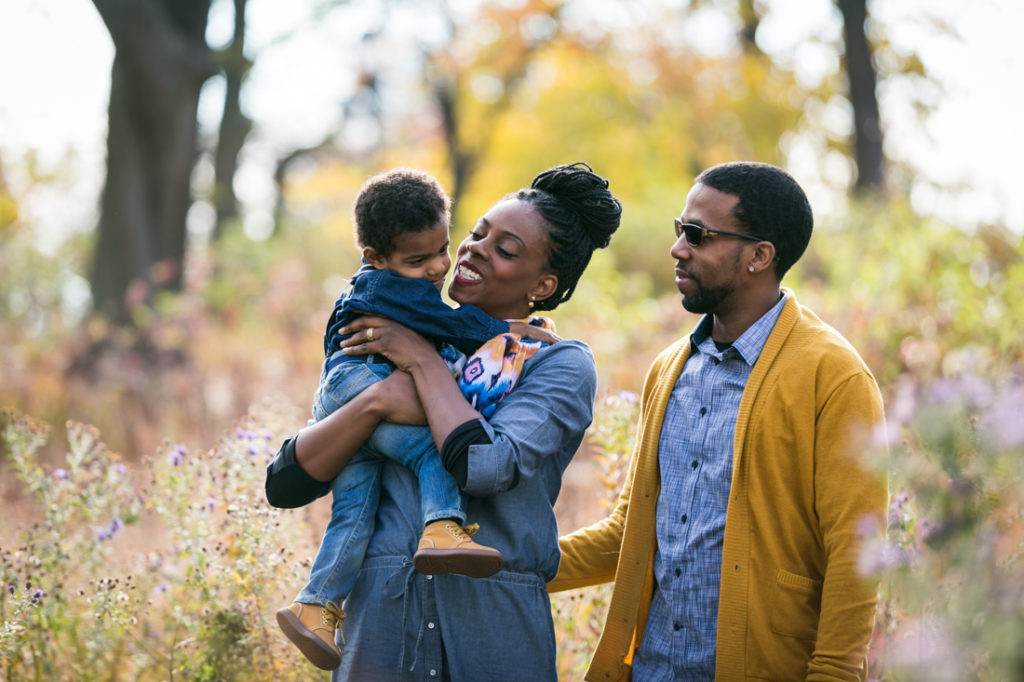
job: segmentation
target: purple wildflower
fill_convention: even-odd
[[[101,528],[96,533],[96,539],[103,541],[111,539],[125,526],[120,518],[115,516],[109,528]]]
[[[1024,444],[1024,419],[1021,419],[1021,405],[1024,405],[1024,387],[1018,386],[1002,396],[995,404],[986,419],[991,425],[997,438],[1005,446],[1011,448]]]
[[[253,456],[259,453],[258,452],[256,448],[252,445],[251,444],[248,448],[248,453],[252,456]]]
[[[917,395],[916,387],[910,379],[905,379],[900,382],[888,407],[887,411],[889,416],[890,429],[894,434],[899,432],[899,426],[909,423],[917,408]]]
[[[68,479],[70,475],[68,471],[62,468],[57,468],[59,469],[54,470],[52,474],[55,478],[63,480]]]
[[[906,559],[904,552],[896,545],[880,537],[875,537],[867,540],[862,546],[858,562],[858,572],[864,576],[872,576],[877,575],[885,570],[904,564]]]
[[[182,444],[176,444],[168,458],[169,463],[173,466],[179,466],[184,462],[187,452],[186,447]]]
[[[121,476],[125,476],[127,474],[127,470],[126,466],[122,463],[119,462],[115,464],[114,470],[117,474]]]

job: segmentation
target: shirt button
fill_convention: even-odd
[[[701,407],[700,411],[700,415],[702,416],[706,415],[707,411],[707,408],[705,407]]]
[[[673,624],[673,629],[676,631],[678,631],[682,629],[682,625],[678,622]]]
[[[682,523],[686,523],[688,518],[686,514],[683,514],[681,517],[681,521]]]
[[[692,469],[696,469],[698,466],[698,462],[699,461],[696,460],[692,461],[691,466]]]
[[[429,673],[431,677],[435,677],[437,674],[437,673],[436,669],[431,669]]]
[[[682,572],[680,568],[676,568],[675,570],[675,574],[677,578],[678,577],[681,576],[681,572]]]
[[[429,622],[428,625],[427,625],[429,629],[434,629],[435,627],[435,623],[433,622]]]
[[[433,579],[433,575],[427,575],[426,578],[427,580],[431,580]]]

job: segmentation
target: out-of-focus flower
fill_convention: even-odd
[[[119,531],[123,529],[124,525],[121,519],[115,516],[112,521],[110,526],[107,528],[101,528],[96,533],[96,539],[103,541],[112,539]]]
[[[1024,406],[1024,386],[1018,385],[999,397],[987,415],[986,422],[991,425],[993,432],[1001,445],[1011,448],[1024,444],[1024,416],[1021,411]]]
[[[942,622],[937,617],[927,617],[921,619],[908,621],[900,625],[893,638],[893,647],[888,656],[889,661],[901,667],[916,669],[918,675],[912,677],[919,679],[940,680],[957,679],[959,668],[954,659],[956,649]]]
[[[187,450],[183,444],[176,444],[167,459],[172,466],[180,466],[184,461],[187,454]]]
[[[887,570],[906,563],[906,553],[899,547],[884,538],[876,536],[870,536],[863,542],[858,560],[858,572],[865,577],[875,576]]]
[[[68,479],[70,475],[68,471],[62,468],[57,468],[52,473],[53,477],[61,480]]]
[[[618,390],[617,395],[618,399],[627,404],[635,404],[638,402],[639,398],[637,394],[633,392],[624,390]]]

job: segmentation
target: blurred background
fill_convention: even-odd
[[[434,2],[225,0],[112,2],[8,0],[0,11],[0,356],[0,400],[60,425],[68,417],[97,424],[112,446],[136,457],[151,451],[168,430],[208,439],[262,397],[277,394],[303,411],[316,378],[322,320],[358,262],[350,228],[351,199],[367,175],[399,164],[435,172],[455,199],[455,244],[494,200],[553,164],[584,159],[608,179],[625,206],[624,225],[571,304],[559,311],[564,332],[594,344],[605,386],[634,391],[655,351],[690,326],[672,285],[670,223],[698,171],[722,160],[751,159],[783,165],[808,189],[819,230],[791,287],[805,279],[836,305],[828,320],[850,335],[886,384],[901,367],[893,355],[906,329],[947,350],[958,350],[932,309],[923,328],[911,311],[936,303],[892,288],[928,285],[932,298],[964,296],[981,315],[1004,262],[1019,259],[1024,207],[1018,160],[1024,151],[1019,122],[1021,61],[1010,32],[1024,17],[1021,3],[1005,1],[706,0]],[[941,261],[964,262],[971,292],[929,280],[928,251]],[[890,308],[902,319],[880,339],[857,329]]]
[[[745,158],[787,168],[809,193],[817,220],[811,248],[784,283],[857,346],[876,375],[887,400],[900,462],[928,463],[893,469],[904,548],[926,543],[918,519],[953,520],[968,539],[980,528],[995,529],[1001,565],[1021,558],[1020,464],[1012,464],[1024,441],[1015,413],[1023,401],[1024,219],[1021,58],[1016,42],[1024,7],[1018,0],[501,0],[133,0],[5,0],[0,7],[0,405],[55,427],[37,454],[46,467],[63,467],[75,439],[63,431],[67,420],[93,425],[113,454],[142,471],[172,444],[210,449],[256,406],[275,415],[274,440],[303,426],[319,372],[323,323],[358,262],[351,226],[352,199],[367,176],[394,166],[415,166],[434,173],[454,198],[453,244],[493,202],[551,165],[584,160],[605,177],[624,205],[623,224],[609,248],[597,255],[573,299],[554,313],[561,336],[583,338],[596,352],[603,400],[636,392],[654,355],[697,322],[680,307],[669,255],[673,224],[696,174],[715,163]],[[597,446],[582,451],[568,474],[558,516],[566,531],[605,514],[596,498],[613,496],[615,485]],[[31,513],[24,480],[0,457],[4,520]],[[968,435],[981,424],[993,437],[984,450]],[[938,553],[928,571],[942,577],[950,555]],[[1022,604],[1005,636],[1020,642]],[[948,440],[933,439],[936,423],[953,428]],[[931,487],[914,491],[913,475]]]

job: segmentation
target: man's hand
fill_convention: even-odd
[[[554,344],[562,340],[558,335],[543,328],[518,321],[509,321],[510,332],[520,335],[521,337],[550,344]]]

